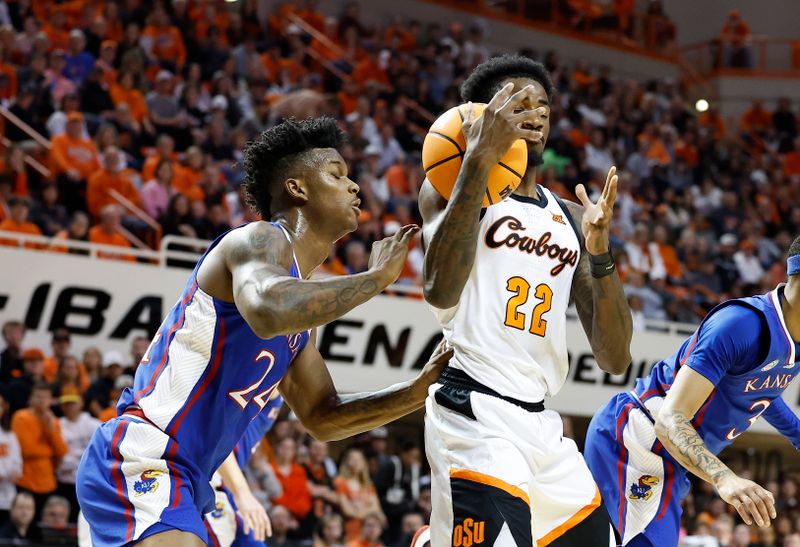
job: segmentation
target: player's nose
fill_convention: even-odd
[[[358,184],[354,181],[353,180],[348,178],[349,182],[348,191],[354,195],[359,194],[357,193],[361,190]]]

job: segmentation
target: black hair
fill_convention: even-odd
[[[790,246],[788,253],[788,257],[800,256],[800,236],[798,236],[793,242]]]
[[[548,98],[552,98],[555,89],[550,74],[543,64],[526,57],[515,54],[507,54],[491,58],[477,66],[462,84],[460,90],[461,98],[465,101],[488,103],[494,95],[500,88],[503,81],[513,78],[527,78],[537,81],[543,86]]]
[[[285,179],[286,172],[302,154],[313,149],[328,148],[339,149],[347,137],[332,117],[318,117],[300,121],[289,119],[265,131],[255,140],[248,143],[244,150],[244,167],[246,175],[244,185],[246,200],[266,221],[271,217],[272,186]]]

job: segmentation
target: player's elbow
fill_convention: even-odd
[[[596,353],[595,359],[600,369],[610,374],[616,375],[620,375],[625,373],[632,363],[632,357],[628,349],[615,352]]]
[[[247,310],[243,314],[248,324],[255,334],[260,338],[266,340],[273,338],[281,334],[280,322],[277,314],[273,310],[263,307]]]
[[[432,306],[438,309],[448,309],[454,307],[458,302],[459,294],[443,284],[433,279],[426,279],[423,290],[425,300]]]

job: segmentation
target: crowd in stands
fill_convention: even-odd
[[[10,141],[0,164],[0,230],[54,237],[48,250],[66,252],[58,241],[71,239],[129,248],[128,232],[147,240],[148,228],[117,196],[158,220],[166,233],[210,240],[240,222],[255,219],[240,193],[242,148],[248,140],[285,117],[325,114],[337,117],[351,138],[342,151],[352,177],[360,185],[363,209],[358,230],[334,248],[322,269],[332,275],[366,270],[372,241],[420,219],[415,199],[423,177],[419,151],[433,116],[459,103],[458,86],[471,69],[494,53],[485,43],[490,29],[478,20],[470,27],[398,17],[376,26],[364,22],[358,2],[347,2],[336,17],[325,17],[313,0],[285,2],[262,18],[257,0],[234,2],[174,0],[170,2],[84,0],[64,2],[0,1],[0,101],[11,113],[51,142],[48,147],[7,121],[3,132]],[[558,87],[551,111],[552,129],[540,174],[542,184],[570,200],[578,182],[598,193],[610,165],[619,166],[620,182],[612,244],[638,330],[649,320],[696,322],[721,299],[768,290],[786,277],[784,252],[800,230],[800,142],[796,106],[788,97],[773,107],[756,101],[739,120],[725,120],[714,106],[700,115],[688,103],[679,81],[637,81],[615,77],[612,67],[562,61],[556,51],[520,51],[545,63]],[[50,353],[24,345],[24,324],[4,324],[0,376],[3,389],[0,446],[0,538],[39,533],[52,522],[75,521],[74,473],[79,455],[96,425],[114,414],[114,404],[147,347],[148,339],[135,339],[130,357],[90,349],[74,356],[68,331],[54,331]],[[411,442],[397,447],[397,457],[387,454],[384,431],[359,441],[334,464],[324,444],[310,441],[297,421],[278,423],[261,458],[255,458],[249,478],[270,509],[276,536],[270,545],[360,545],[408,545],[405,537],[429,517],[430,494],[420,450]],[[699,488],[687,505],[687,530],[701,542],[706,531],[724,545],[798,545],[800,524],[796,482],[788,479],[772,487],[781,504],[778,523],[768,532],[745,529],[713,493]],[[419,284],[422,254],[417,240],[400,282]],[[667,42],[675,30],[653,15]],[[106,252],[100,258],[134,260],[130,254]],[[52,173],[46,177],[27,160],[38,159]],[[46,245],[29,241],[26,246],[40,251]]]

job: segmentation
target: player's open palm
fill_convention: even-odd
[[[497,92],[480,115],[476,115],[475,108],[470,102],[462,124],[462,129],[467,145],[467,150],[475,151],[485,158],[487,165],[493,165],[499,162],[517,139],[539,140],[543,138],[538,119],[548,111],[546,107],[529,109],[524,106],[533,102],[533,86],[528,86],[512,94],[514,84],[508,83]]]
[[[252,529],[254,536],[257,541],[263,541],[272,535],[271,523],[265,509],[252,493],[247,491],[236,497],[235,501],[237,506],[237,510],[244,522],[244,533],[247,534]]]
[[[583,184],[579,184],[576,188],[576,195],[584,207],[584,211],[581,223],[581,229],[584,236],[586,249],[591,254],[597,255],[608,251],[609,232],[617,191],[618,179],[615,166],[611,166],[602,192],[596,203],[591,201]]]
[[[772,519],[776,518],[776,513],[773,495],[767,490],[752,481],[731,474],[716,485],[721,498],[735,508],[747,525],[751,525],[754,521],[761,527],[768,527]]]
[[[373,243],[369,261],[369,269],[381,273],[384,285],[388,285],[397,280],[405,264],[410,244],[419,229],[417,225],[406,225],[401,228],[393,235]]]

